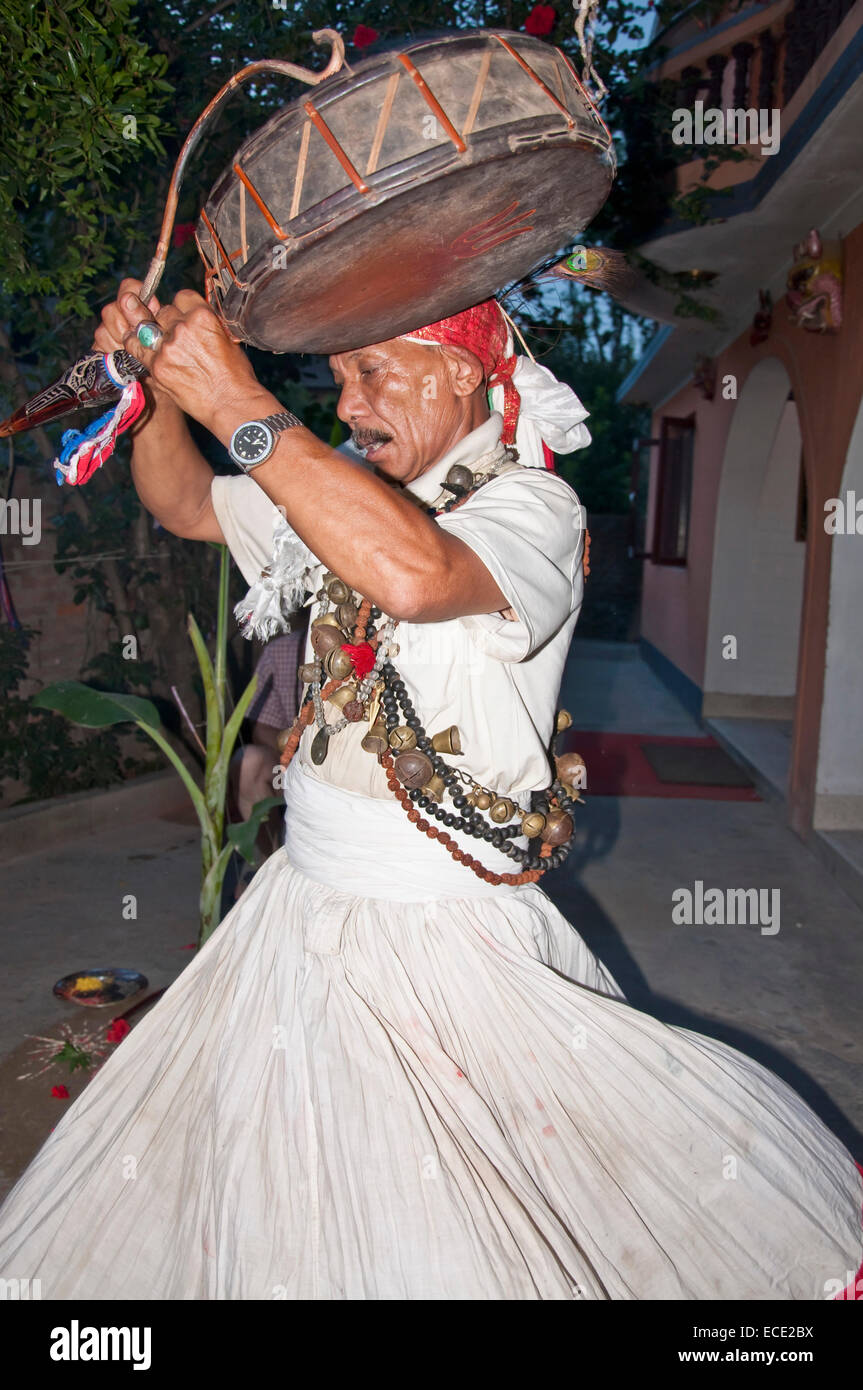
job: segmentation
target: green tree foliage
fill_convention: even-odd
[[[114,264],[108,220],[129,224],[132,214],[136,170],[144,153],[161,161],[165,152],[159,137],[162,110],[172,86],[163,79],[168,61],[137,35],[133,0],[88,6],[83,0],[65,0],[61,7],[41,0],[0,0],[3,52],[0,76],[4,165],[0,189],[0,224],[4,249],[3,292],[11,298],[50,297],[53,316],[89,317],[93,312],[87,293]]]
[[[131,770],[134,761],[122,755],[119,742],[113,730],[102,731],[98,738],[89,737],[70,727],[66,720],[53,713],[43,712],[34,718],[29,700],[19,693],[27,674],[28,644],[36,634],[32,629],[11,629],[3,623],[0,627],[0,670],[3,674],[3,727],[0,736],[0,778],[26,783],[32,798],[57,796],[107,785]]]

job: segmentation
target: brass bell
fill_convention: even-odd
[[[488,810],[491,806],[494,799],[489,793],[482,789],[478,789],[473,795],[474,796],[473,803],[477,809],[484,811]]]
[[[378,720],[370,729],[362,739],[361,745],[364,750],[375,755],[379,755],[385,752],[388,746],[387,731],[384,720]]]
[[[422,794],[437,803],[441,802],[445,789],[445,784],[442,777],[435,775],[430,780],[422,789]]]
[[[417,740],[415,732],[406,726],[398,726],[392,730],[389,736],[389,744],[392,749],[399,751],[408,751],[416,748]]]
[[[353,631],[358,619],[359,611],[355,603],[348,601],[340,604],[337,609],[336,615],[339,623],[343,629]]]
[[[572,726],[572,717],[568,711],[562,709],[557,713],[556,720],[556,732],[562,732]]]
[[[277,738],[277,746],[280,753],[283,752],[292,732],[291,728],[287,728],[279,731]]]
[[[340,648],[344,640],[344,635],[338,626],[326,625],[313,626],[311,633],[311,646],[318,657],[325,658],[333,649]]]
[[[317,679],[317,670],[316,663],[312,662],[308,662],[299,666],[298,671],[298,675],[301,682],[306,685],[310,684]]]
[[[532,812],[524,815],[522,822],[522,833],[529,838],[534,838],[542,834],[546,825],[546,819],[544,815],[538,812]]]
[[[454,465],[448,472],[443,482],[443,487],[457,496],[462,496],[471,491],[474,486],[474,475],[467,467],[460,465]]]
[[[346,684],[337,688],[328,698],[328,702],[332,704],[341,710],[351,701],[356,698],[356,688],[350,684]]]
[[[431,742],[435,751],[444,754],[453,754],[457,755],[462,753],[462,748],[459,729],[454,725],[443,731],[433,735]]]
[[[409,789],[420,789],[430,781],[433,774],[433,766],[430,759],[424,754],[417,751],[409,751],[399,754],[394,761],[394,768],[396,775],[405,787]]]
[[[565,783],[571,786],[586,788],[586,767],[584,759],[581,755],[575,752],[568,752],[555,757],[555,765],[558,778],[561,783]]]
[[[510,820],[515,811],[515,806],[513,802],[507,798],[499,798],[493,802],[489,811],[490,818],[497,823],[502,824]]]
[[[336,577],[325,585],[327,593],[332,603],[337,606],[348,601],[350,597],[351,592],[346,584]]]
[[[543,834],[543,843],[555,847],[567,843],[571,838],[574,832],[574,823],[570,814],[558,809],[551,809],[546,818],[546,824]]]
[[[324,659],[324,667],[328,675],[332,678],[342,680],[349,676],[354,671],[353,663],[348,653],[339,645],[331,650]]]
[[[315,618],[312,622],[311,626],[313,630],[321,626],[328,627],[340,627],[337,618],[334,613],[326,613]]]

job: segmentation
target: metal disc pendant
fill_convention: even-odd
[[[329,737],[325,728],[320,728],[314,738],[311,745],[310,754],[312,762],[316,765],[321,765],[325,760],[327,756],[329,743]]]

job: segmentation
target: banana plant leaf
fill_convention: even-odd
[[[121,693],[102,692],[77,681],[68,680],[55,682],[47,686],[32,699],[34,707],[54,711],[85,727],[99,728],[130,721],[138,722],[151,729],[161,729],[162,725],[156,706],[150,700]]]
[[[213,829],[203,795],[186,766],[167,740],[157,709],[149,700],[120,693],[101,692],[76,681],[60,681],[47,686],[34,697],[32,703],[35,707],[52,710],[85,727],[98,728],[124,722],[135,722],[151,737],[170,760],[187,788],[199,819],[203,835],[212,839]]]

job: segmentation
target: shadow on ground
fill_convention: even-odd
[[[621,800],[611,797],[596,797],[582,807],[577,841],[564,867],[550,875],[542,886],[596,956],[607,966],[633,1007],[668,1024],[705,1035],[731,1046],[772,1071],[801,1097],[859,1161],[863,1163],[863,1132],[811,1072],[762,1035],[652,988],[638,959],[619,928],[584,882],[585,872],[602,860],[610,874],[625,875],[629,870],[622,854],[613,855],[621,834]],[[691,967],[683,963],[679,983],[683,986],[683,976],[693,980]],[[622,923],[628,936],[634,922]],[[711,1005],[721,1010],[722,1002],[711,998]],[[645,899],[644,912],[650,915],[650,903]],[[745,995],[747,986],[743,980],[740,991]],[[682,808],[688,803],[675,803]]]

